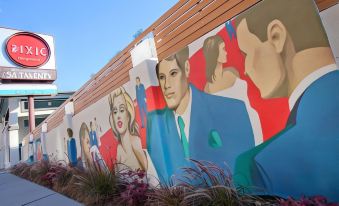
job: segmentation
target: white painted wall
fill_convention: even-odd
[[[81,155],[81,151],[79,135],[80,124],[84,122],[89,126],[89,122],[93,120],[95,116],[97,120],[97,124],[101,126],[102,133],[97,135],[99,138],[105,132],[111,129],[108,120],[110,111],[109,110],[108,98],[107,95],[73,117],[72,121],[74,136],[76,140],[78,156],[79,158]],[[142,81],[146,87],[158,85],[156,78],[157,77],[144,75],[146,69],[150,68],[154,69],[156,58],[151,62],[145,61],[143,62],[140,60],[146,58],[145,55],[151,56],[151,53],[142,54],[142,49],[145,49],[148,43],[145,41],[136,47],[132,52],[133,65],[136,66],[130,72],[131,82],[123,86],[133,99],[135,98],[135,93],[134,89],[135,83],[135,76],[148,76],[142,79]],[[339,64],[339,6],[338,4],[324,11],[320,14],[329,38],[338,66]],[[67,137],[66,128],[67,128],[65,120],[61,125],[47,133],[46,142],[47,151],[49,156],[54,156],[57,160],[67,159],[65,155],[65,137]],[[23,157],[27,159],[27,146],[25,146],[25,153]],[[195,50],[199,47],[190,47],[191,52]],[[201,38],[200,45],[204,41]],[[150,75],[153,72],[149,72]]]
[[[336,62],[339,68],[339,4],[336,4],[336,5],[329,8],[325,10],[320,13],[320,16],[322,20],[329,39],[332,50],[336,59]]]

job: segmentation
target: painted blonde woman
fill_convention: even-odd
[[[92,146],[90,143],[90,135],[88,127],[86,123],[82,123],[79,133],[82,153],[82,159],[83,165],[87,168],[91,168],[94,166],[103,171],[107,170],[107,167],[101,155],[97,146],[95,145]]]
[[[137,169],[139,168],[147,171],[147,160],[146,155],[142,148],[141,141],[139,136],[139,132],[138,125],[135,120],[135,111],[133,102],[130,96],[126,92],[122,86],[112,92],[109,96],[110,112],[109,121],[114,134],[118,141],[117,152],[117,161],[133,169]]]
[[[256,111],[251,107],[247,94],[247,82],[239,78],[238,70],[233,67],[223,67],[223,64],[227,62],[227,53],[225,47],[225,43],[223,39],[217,35],[208,37],[204,42],[203,47],[203,53],[205,58],[206,64],[206,74],[207,82],[204,89],[205,92],[215,95],[237,99],[242,101],[245,103],[252,127],[255,140],[255,146],[263,142],[263,137],[260,120],[258,115]]]

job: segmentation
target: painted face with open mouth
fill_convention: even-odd
[[[123,95],[120,95],[114,98],[113,107],[113,115],[114,125],[118,133],[121,135],[125,134],[126,130],[127,131],[129,119],[126,103],[124,98]]]

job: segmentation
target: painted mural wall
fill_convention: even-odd
[[[339,94],[337,90],[339,83],[339,73],[315,4],[312,0],[266,0],[257,4],[249,10],[226,22],[180,50],[159,62],[153,59],[148,59],[133,67],[129,73],[130,81],[116,89],[72,118],[71,123],[64,123],[47,134],[47,152],[65,160],[86,166],[95,166],[104,170],[112,168],[114,163],[122,163],[117,167],[136,169],[141,168],[156,177],[163,183],[167,183],[174,177],[181,178],[181,168],[193,166],[190,159],[210,161],[232,173],[236,185],[252,188],[249,192],[282,196],[293,196],[298,198],[304,195],[324,195],[330,200],[338,201],[339,193]]]

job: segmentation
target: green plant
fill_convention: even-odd
[[[133,206],[134,205],[144,205],[147,199],[147,193],[149,190],[149,186],[148,182],[147,173],[141,169],[133,170],[130,168],[126,167],[126,169],[119,171],[118,172],[122,182],[124,186],[121,191],[119,200],[120,199],[119,203],[123,205]]]
[[[84,193],[83,195],[81,189],[77,184],[78,181],[77,176],[82,174],[86,172],[81,168],[73,167],[71,168],[67,167],[67,170],[65,170],[57,176],[54,183],[53,190],[54,190],[67,196],[80,202],[84,199]]]
[[[10,172],[25,179],[30,179],[28,178],[29,176],[30,170],[32,165],[30,165],[24,162],[21,162],[17,164],[10,168]]]
[[[282,206],[338,206],[339,204],[339,203],[329,203],[325,197],[321,196],[313,196],[311,197],[301,197],[300,200],[296,200],[290,197],[289,197],[285,200],[281,199],[279,202],[279,205]]]
[[[251,196],[243,193],[243,188],[239,188],[235,187],[232,181],[232,177],[230,171],[226,169],[226,170],[210,162],[205,161],[201,161],[191,160],[193,164],[192,167],[183,168],[183,177],[179,180],[181,186],[188,188],[190,192],[185,196],[184,200],[185,204],[190,205],[208,205],[212,206],[225,205],[229,206],[256,205],[274,205],[274,201],[268,201],[256,196]]]
[[[182,206],[187,204],[183,201],[188,193],[188,188],[180,186],[175,186],[172,182],[168,184],[163,184],[158,187],[159,188],[154,188],[148,192],[148,199],[146,203],[146,205],[168,206]]]
[[[179,181],[183,187],[189,188],[190,192],[185,198],[185,203],[189,205],[238,205],[240,201],[240,197],[232,182],[231,176],[228,174],[221,168],[212,163],[208,162],[201,161],[191,160],[193,164],[192,167],[183,168],[183,177]]]
[[[14,174],[37,183],[41,185],[49,187],[58,192],[87,205],[150,205],[165,206],[207,205],[212,206],[216,205],[245,206],[267,206],[271,205],[294,206],[312,206],[339,205],[335,203],[328,203],[326,198],[320,196],[310,197],[303,197],[299,200],[295,200],[291,198],[285,200],[270,196],[261,196],[249,195],[245,192],[247,188],[241,188],[233,186],[232,177],[229,172],[210,162],[192,160],[192,167],[183,168],[183,175],[179,178],[174,179],[167,184],[163,184],[153,187],[148,184],[148,177],[145,171],[139,170],[132,170],[126,166],[124,170],[102,170],[94,165],[89,168],[85,169],[79,165],[75,167],[69,167],[65,163],[52,160],[50,161],[42,161],[32,164],[20,163],[12,167],[10,171]],[[118,168],[116,164],[113,165]]]
[[[28,179],[38,184],[51,188],[52,186],[52,182],[47,177],[46,179],[46,174],[49,172],[51,165],[49,161],[42,160],[31,165]]]
[[[113,202],[113,200],[119,197],[121,189],[123,186],[121,181],[118,175],[113,171],[106,170],[104,171],[99,168],[92,166],[83,172],[79,173],[80,174],[75,175],[74,184],[78,186],[77,190],[82,194],[82,197],[79,197],[78,201],[79,200],[87,205],[106,205]]]

